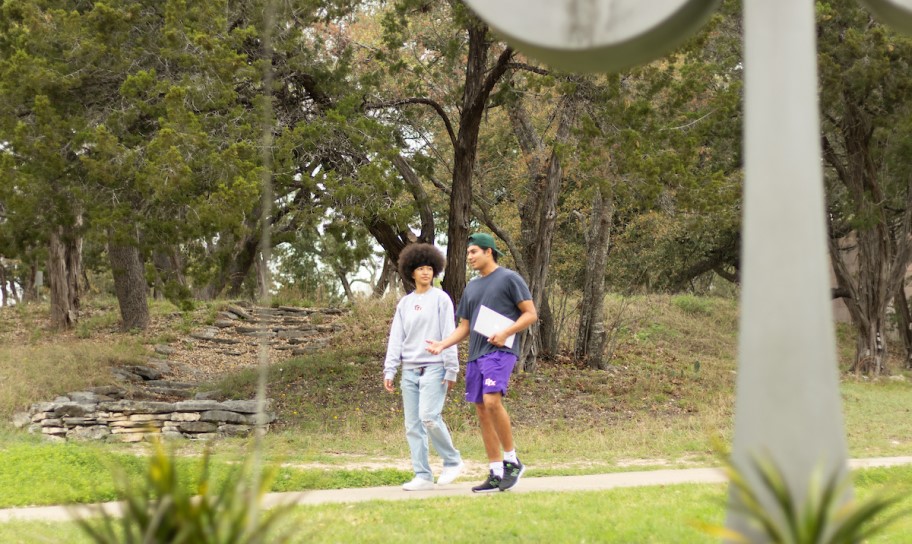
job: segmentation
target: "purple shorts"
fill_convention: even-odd
[[[501,393],[505,397],[510,376],[517,360],[516,354],[503,351],[495,351],[486,354],[467,364],[465,377],[466,383],[466,393],[465,398],[467,402],[478,403],[483,403],[483,394]]]

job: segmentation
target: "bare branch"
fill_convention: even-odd
[[[517,272],[524,277],[528,277],[525,267],[525,262],[512,237],[509,233],[503,230],[493,219],[491,215],[489,206],[484,203],[473,195],[473,199],[471,213],[479,220],[483,223],[498,237],[503,240],[508,249],[514,258],[514,264]],[[429,178],[435,186],[446,194],[450,196],[451,189],[434,177]]]
[[[365,110],[392,108],[404,105],[417,104],[423,104],[429,106],[436,111],[441,118],[445,126],[453,146],[456,147],[456,136],[451,122],[442,106],[437,102],[432,99],[421,97],[408,98],[378,103],[366,103],[361,107]]]
[[[541,75],[552,75],[552,72],[546,69],[539,67],[534,66],[526,63],[516,62],[512,62],[507,65],[507,69],[521,70],[535,73]]]
[[[486,99],[497,83],[502,77],[509,67],[514,51],[511,47],[505,48],[488,74],[483,84],[480,95]]]

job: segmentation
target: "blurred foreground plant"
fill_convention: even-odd
[[[183,486],[173,454],[166,454],[161,444],[156,443],[144,481],[139,485],[133,484],[125,473],[116,474],[123,505],[121,514],[110,514],[100,509],[96,518],[78,517],[75,522],[98,544],[166,543],[171,544],[250,544],[287,542],[290,534],[273,534],[279,519],[292,507],[289,503],[266,511],[262,510],[262,498],[270,486],[274,473],[263,474],[258,479],[249,459],[231,471],[221,484],[213,485],[209,469],[210,453],[207,449],[203,457],[201,473],[194,489],[188,490]]]
[[[771,458],[753,457],[749,468],[759,477],[759,486],[751,483],[745,470],[740,469],[728,455],[723,455],[724,469],[732,488],[731,507],[742,514],[754,531],[743,533],[724,526],[704,525],[703,529],[710,534],[735,543],[755,543],[758,536],[765,542],[776,544],[853,544],[861,542],[882,530],[900,516],[902,512],[877,518],[899,500],[898,496],[879,493],[861,502],[845,497],[850,485],[850,478],[837,471],[824,480],[821,466],[813,472],[803,505],[792,494],[783,472]],[[774,508],[768,509],[761,497],[771,496]]]

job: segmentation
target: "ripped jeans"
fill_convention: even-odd
[[[434,482],[429,460],[428,437],[442,460],[445,467],[456,466],[461,462],[460,452],[455,449],[448,429],[441,415],[446,397],[447,386],[443,381],[445,374],[443,364],[432,364],[416,370],[406,370],[402,372],[401,386],[403,401],[406,436],[410,449],[413,468],[416,476]]]

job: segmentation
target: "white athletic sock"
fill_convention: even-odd
[[[504,461],[508,461],[512,463],[517,464],[518,460],[515,449],[513,450],[504,452]]]
[[[496,477],[502,478],[504,474],[504,468],[502,462],[491,462],[489,465],[490,469]]]

